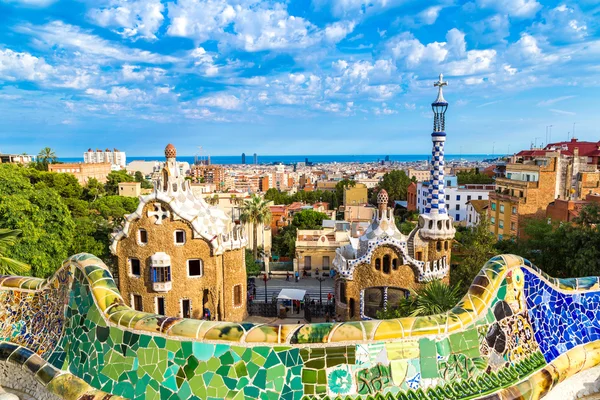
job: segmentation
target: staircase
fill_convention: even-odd
[[[417,231],[417,229],[413,229],[410,233],[407,240],[407,246],[408,254],[410,257],[414,259],[415,258],[414,241],[414,237]]]

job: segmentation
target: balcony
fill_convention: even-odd
[[[153,290],[156,292],[169,292],[172,288],[172,282],[170,281],[166,282],[153,282]]]

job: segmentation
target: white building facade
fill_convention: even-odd
[[[112,168],[115,169],[125,169],[126,165],[126,153],[115,149],[111,150],[107,149],[103,151],[101,150],[97,150],[93,151],[91,148],[83,154],[84,163],[90,164],[105,163],[109,163],[113,166],[118,168]]]
[[[458,185],[456,176],[445,176],[445,202],[448,214],[452,216],[455,222],[460,223],[466,221],[468,212],[467,207],[467,202],[473,200],[488,200],[489,192],[496,190],[493,184],[488,185],[480,184]],[[417,182],[417,203],[419,214],[425,213],[427,201],[429,182]]]

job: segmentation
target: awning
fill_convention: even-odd
[[[277,298],[279,299],[277,300],[296,300],[303,301],[306,293],[306,290],[296,289],[282,289],[279,294]]]

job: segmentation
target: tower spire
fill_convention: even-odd
[[[421,216],[422,220],[421,229],[421,233],[424,237],[432,239],[441,239],[452,238],[455,232],[451,218],[448,214],[446,203],[444,172],[445,163],[444,156],[444,148],[446,139],[445,126],[445,114],[448,107],[448,103],[443,96],[443,87],[449,84],[443,80],[443,76],[441,73],[438,81],[434,83],[434,87],[438,87],[438,94],[436,99],[432,104],[432,108],[434,115],[434,129],[431,135],[433,144],[431,162],[431,175],[428,187],[428,193],[425,214]]]

